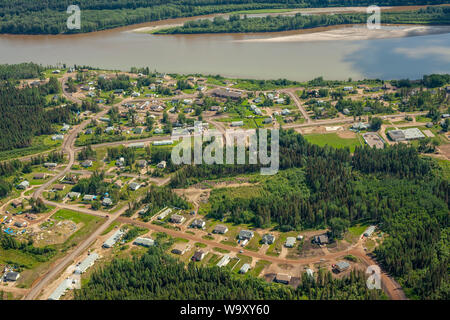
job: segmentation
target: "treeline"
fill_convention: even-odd
[[[185,22],[183,26],[159,30],[154,33],[159,34],[182,34],[205,33],[232,33],[275,32],[331,26],[333,25],[356,24],[366,23],[369,15],[365,13],[337,14],[329,15],[303,15],[299,13],[294,16],[287,16],[285,15],[247,18],[247,16],[242,17],[238,14],[232,15],[227,19],[220,17],[216,17],[212,20],[206,19]],[[427,7],[427,8],[414,11],[390,12],[383,12],[381,23],[410,24],[436,24],[443,25],[450,24],[450,7]]]
[[[68,6],[74,3],[68,0],[52,0],[41,2],[30,0],[5,0],[0,3],[0,33],[27,34],[52,34],[89,32],[96,31],[128,25],[152,21],[209,14],[230,12],[242,10],[282,8],[345,6],[365,6],[372,5],[373,1],[365,0],[361,1],[355,0],[293,0],[288,2],[277,0],[248,0],[244,1],[236,0],[157,0],[117,0],[113,1],[99,0],[81,0],[76,2],[82,11],[82,21],[80,30],[76,29],[68,30],[66,22],[69,16],[66,12]],[[377,2],[377,5],[391,6],[396,5],[419,5],[449,3],[449,0],[442,0],[438,2],[430,0],[382,0]]]
[[[45,69],[43,66],[32,63],[23,63],[19,64],[6,64],[0,65],[0,80],[26,79],[39,78],[41,74]]]
[[[383,297],[381,290],[371,290],[367,289],[364,272],[352,271],[349,276],[339,279],[334,279],[328,271],[320,270],[315,280],[303,274],[300,285],[296,289],[284,285],[269,283],[253,276],[248,276],[244,278],[233,275],[230,271],[216,267],[199,267],[191,262],[186,269],[185,264],[163,252],[160,247],[153,247],[141,257],[126,260],[116,259],[107,266],[100,269],[93,273],[88,284],[80,290],[75,290],[75,300],[182,300],[292,300],[296,299],[329,300],[364,300],[379,299]]]

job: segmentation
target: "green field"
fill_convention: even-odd
[[[336,133],[327,133],[325,134],[316,134],[304,135],[305,139],[309,142],[323,147],[323,146],[327,145],[336,148],[344,148],[348,147],[352,153],[354,151],[356,146],[360,146],[361,144],[358,138],[352,138],[348,139],[339,137]]]

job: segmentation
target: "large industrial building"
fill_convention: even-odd
[[[425,138],[425,135],[417,128],[407,128],[409,129],[399,130],[392,130],[387,133],[390,139],[394,141],[395,142],[406,141],[420,139]]]

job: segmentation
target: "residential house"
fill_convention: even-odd
[[[273,244],[275,240],[275,236],[271,234],[264,234],[262,238],[262,243],[265,244]]]
[[[12,201],[11,204],[14,208],[16,208],[22,205],[22,202],[19,200],[16,199]]]
[[[206,224],[204,220],[200,219],[194,219],[190,226],[190,227],[194,228],[198,228],[200,229],[204,228],[205,224]]]
[[[138,190],[141,186],[141,184],[134,182],[133,182],[129,184],[129,188],[134,191]]]
[[[280,273],[278,273],[275,278],[274,281],[280,283],[285,284],[289,284],[290,280],[291,280],[291,276],[286,274]]]
[[[171,251],[171,252],[175,254],[182,255],[187,251],[190,249],[190,245],[189,245],[185,243],[177,243]]]
[[[375,230],[376,226],[372,226],[374,225],[370,226],[369,226],[365,231],[363,235],[366,237],[370,237]]]
[[[243,265],[242,266],[239,271],[239,273],[243,274],[247,273],[251,266],[249,265],[251,264],[246,263]]]
[[[153,239],[144,237],[137,237],[133,243],[133,244],[142,246],[146,247],[150,247],[154,245],[155,243],[155,241]]]
[[[318,244],[323,245],[323,244],[327,244],[329,243],[329,239],[327,235],[325,234],[321,234],[323,235],[315,236],[314,235],[313,241]]]
[[[295,244],[296,240],[296,238],[294,237],[288,237],[286,238],[285,247],[289,248],[293,248]]]
[[[137,162],[137,166],[143,168],[145,168],[147,165],[148,164],[146,160],[138,160]]]
[[[226,234],[224,233],[228,232],[228,230],[227,226],[223,225],[216,225],[213,231],[213,233],[220,234]]]
[[[84,195],[82,199],[84,201],[92,201],[96,199],[98,197],[95,195]]]
[[[341,261],[337,262],[334,266],[334,267],[337,271],[342,272],[350,268],[350,264],[348,262],[344,261]]]
[[[85,168],[92,167],[93,163],[93,161],[91,160],[86,160],[82,162],[81,165],[81,166]]]
[[[44,179],[48,176],[47,175],[46,173],[36,173],[33,177],[33,179],[37,179],[36,180],[40,179]]]
[[[233,123],[232,121],[230,125],[233,127],[239,127],[244,125],[244,122],[242,121],[234,121]]]
[[[217,264],[218,267],[223,267],[227,265],[230,261],[230,256],[226,255],[225,254]]]
[[[184,216],[176,214],[174,214],[170,217],[170,221],[173,223],[180,224],[183,222],[184,222],[185,218]]]
[[[18,184],[16,188],[19,189],[23,190],[24,189],[28,188],[30,184],[29,183],[27,180],[26,180],[22,181],[22,182]]]
[[[53,184],[52,190],[55,191],[62,191],[64,190],[66,186],[62,184],[55,184],[54,186]]]
[[[17,281],[20,277],[20,273],[18,272],[7,272],[4,276],[4,281],[9,281],[13,282]]]
[[[199,250],[195,252],[191,259],[193,260],[191,261],[202,261],[206,254],[206,253],[200,250]]]
[[[99,258],[99,256],[96,252],[89,254],[88,255],[75,269],[74,274],[82,274],[86,272],[88,268],[89,268],[94,265],[95,261]]]
[[[64,135],[58,134],[57,135],[53,135],[51,139],[54,141],[58,141],[56,140],[60,141],[64,139]]]
[[[125,233],[122,229],[118,230],[109,238],[104,242],[103,247],[106,248],[110,248],[114,246],[122,237]]]
[[[81,194],[79,192],[75,192],[71,191],[73,192],[69,192],[67,195],[68,198],[72,200],[77,199],[79,198]]]
[[[157,219],[159,220],[163,220],[166,216],[172,212],[172,209],[170,208],[168,208],[166,209],[158,215]]]
[[[249,230],[241,230],[238,236],[239,240],[251,240],[253,238],[254,234],[254,232]]]
[[[102,201],[102,205],[108,207],[113,205],[113,202],[111,198],[104,198]]]

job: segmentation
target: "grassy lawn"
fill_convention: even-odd
[[[111,231],[117,226],[121,224],[120,223],[116,221],[114,221],[114,222],[110,224],[111,225],[107,227],[109,228],[104,229],[106,230],[101,233],[101,236],[103,236],[107,234]]]
[[[255,266],[254,268],[249,270],[248,274],[250,274],[257,277],[265,267],[269,266],[271,263],[271,262],[264,260],[260,260],[258,261],[257,261]]]
[[[252,258],[251,257],[240,254],[237,254],[237,256],[240,260],[234,268],[233,271],[235,273],[239,273],[239,271],[244,264],[246,263],[251,264],[252,260]]]
[[[214,247],[213,250],[224,254],[231,252],[228,250],[216,247]]]
[[[208,246],[204,244],[199,242],[196,242],[195,245],[196,248],[205,248]]]
[[[261,247],[261,243],[262,237],[261,235],[255,232],[253,237],[246,246],[245,248],[248,250],[257,252]]]
[[[298,233],[299,232],[293,231],[289,232],[280,234],[280,236],[276,238],[274,243],[270,245],[266,252],[267,255],[277,257],[281,253],[282,247],[283,247],[287,237],[296,237]]]
[[[304,135],[305,139],[311,143],[324,147],[322,146],[328,145],[335,148],[342,148],[349,147],[351,152],[354,152],[356,146],[360,146],[361,144],[357,138],[353,138],[347,139],[339,137],[336,133],[328,133],[326,134],[318,134]]]
[[[358,239],[363,233],[367,228],[370,225],[368,224],[357,224],[357,225],[350,227],[344,237],[344,241],[345,240],[350,243],[356,242]]]

